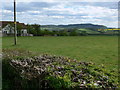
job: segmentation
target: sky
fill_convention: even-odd
[[[109,1],[103,2],[101,1],[103,0],[96,0],[101,2],[90,2],[90,0],[87,1],[83,0],[85,2],[75,1],[69,1],[63,2],[62,0],[60,1],[49,0],[43,1],[36,1],[28,0],[30,1],[24,0],[23,2],[19,2],[19,0],[18,0],[17,5],[17,21],[22,22],[20,23],[33,24],[50,25],[54,25],[52,24],[58,25],[65,24],[65,25],[69,24],[73,24],[90,23],[95,24],[104,25],[108,27],[118,27],[118,4],[117,0],[112,1],[112,0],[108,2]],[[8,1],[8,2],[3,1],[2,4],[1,6],[0,4],[0,12],[2,15],[0,14],[0,21],[13,21],[13,2]]]

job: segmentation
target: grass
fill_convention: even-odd
[[[98,34],[96,33],[100,34],[99,33],[98,31],[88,30],[90,29],[86,29],[82,28],[84,29],[80,29],[77,31],[86,31],[86,33],[91,34],[96,34],[94,33]]]
[[[13,49],[18,48],[29,50],[34,52],[43,53],[54,54],[59,56],[63,55],[62,56],[68,57],[79,60],[88,62],[92,62],[91,61],[99,65],[101,64],[105,65],[108,69],[116,69],[117,71],[118,63],[118,37],[116,36],[77,36],[73,37],[18,37],[18,43],[15,47],[13,44],[14,37],[3,37],[3,42],[2,44],[3,48]]]

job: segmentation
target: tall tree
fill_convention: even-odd
[[[40,26],[39,24],[33,24],[32,26],[34,29],[36,33],[36,36],[39,36],[40,34],[40,29],[41,31]]]

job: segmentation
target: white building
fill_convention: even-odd
[[[21,36],[28,36],[27,29],[21,29]]]
[[[15,34],[14,33],[14,27],[13,27],[9,24],[8,24],[3,28],[2,29],[2,36],[7,36]],[[28,31],[27,33],[27,29],[21,29],[20,32],[20,36],[29,36]],[[17,30],[16,33],[18,34]]]
[[[6,36],[12,34],[10,35],[14,34],[14,27],[13,27],[9,24],[7,25],[3,28],[2,27],[2,32],[3,36]]]

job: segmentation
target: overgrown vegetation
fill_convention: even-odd
[[[16,90],[35,90],[48,88],[57,89],[68,89],[79,88],[83,89],[88,88],[95,88],[106,89],[106,90],[110,89],[114,89],[118,88],[118,76],[116,75],[114,70],[108,70],[101,64],[98,68],[98,66],[91,62],[83,62],[65,57],[52,55],[45,54],[39,55],[28,51],[20,50],[16,50],[10,49],[12,50],[3,50],[3,90],[11,90],[9,89]]]

